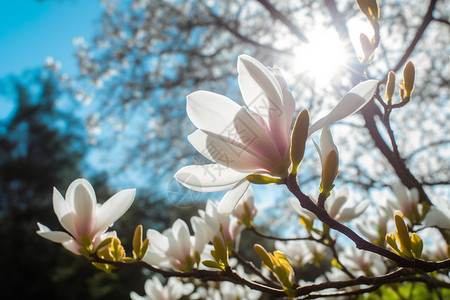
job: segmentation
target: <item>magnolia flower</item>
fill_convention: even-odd
[[[435,205],[431,206],[424,220],[425,226],[430,227],[437,227],[445,230],[450,231],[450,204],[448,201],[441,199],[436,199]]]
[[[423,206],[419,202],[419,191],[415,188],[409,189],[399,182],[398,182],[390,186],[396,197],[396,200],[389,200],[388,204],[392,210],[392,211],[399,210],[409,219],[412,221],[419,220],[420,216],[419,207]]]
[[[339,259],[342,264],[351,272],[356,276],[378,276],[386,273],[387,269],[386,264],[380,256],[368,251],[363,251],[351,246],[349,246],[339,253]]]
[[[214,163],[207,165],[193,165],[182,168],[175,174],[175,178],[183,185],[196,191],[208,192],[228,190],[219,205],[219,213],[230,214],[249,186],[248,175],[267,175],[275,178],[285,178],[289,175],[290,159],[290,129],[295,107],[294,99],[279,68],[267,68],[255,59],[247,55],[240,55],[237,64],[239,85],[246,106],[242,107],[225,96],[205,91],[197,91],[187,96],[187,115],[198,129],[188,137],[191,144],[203,155]],[[351,90],[336,106],[329,114],[311,126],[308,132],[309,136],[317,130],[357,111],[371,99],[377,87],[377,81],[370,80],[360,84]]]
[[[308,263],[313,260],[313,255],[308,249],[307,243],[303,240],[294,240],[292,241],[283,242],[279,241],[275,241],[275,246],[276,250],[283,252],[290,262],[292,266],[296,267],[300,267]]]
[[[332,218],[339,222],[348,222],[354,219],[362,214],[370,204],[370,200],[367,200],[360,202],[354,206],[350,207],[343,207],[348,199],[349,191],[346,187],[336,191],[331,190],[330,195],[325,202],[325,209]],[[311,221],[317,218],[313,213],[303,207],[302,208],[297,198],[290,197],[288,200],[291,207],[298,215],[303,217]]]
[[[199,215],[205,222],[211,232],[213,232],[213,235],[223,239],[226,244],[234,242],[239,234],[245,227],[243,224],[239,223],[239,220],[235,218],[231,218],[228,214],[227,216],[218,213],[218,208],[216,203],[208,199],[205,210],[199,210]]]
[[[192,237],[187,225],[182,219],[177,219],[173,224],[172,228],[165,230],[162,234],[155,230],[151,229],[147,230],[147,236],[150,241],[150,245],[145,256],[142,260],[151,265],[157,265],[163,267],[173,268],[182,271],[191,271],[195,264],[199,264],[200,260],[200,255],[203,251],[207,243],[211,240],[213,232],[209,230],[204,220],[195,216],[191,218],[191,223],[194,233]]]
[[[239,221],[240,223],[246,225],[244,226],[249,227],[253,226],[253,220],[256,215],[257,211],[257,210],[254,204],[254,194],[252,188],[250,187],[242,197],[242,199],[236,206],[232,213]]]
[[[129,293],[132,300],[177,300],[181,298],[185,295],[188,295],[192,293],[194,289],[194,285],[191,283],[182,283],[179,279],[172,277],[168,279],[167,283],[164,287],[160,280],[155,276],[146,281],[144,285],[144,289],[146,294],[145,296],[141,296],[134,292]]]
[[[383,205],[377,205],[375,211],[377,212],[376,215],[369,216],[363,219],[359,219],[355,222],[355,226],[358,231],[362,234],[371,242],[380,246],[385,246],[385,238],[386,234],[394,229],[394,224],[392,218],[393,211],[387,206]]]
[[[124,190],[117,193],[103,204],[98,204],[94,190],[90,183],[84,179],[77,179],[69,185],[64,199],[60,193],[55,187],[53,190],[53,207],[56,215],[61,225],[69,233],[58,231],[52,231],[44,225],[38,223],[39,230],[36,232],[41,236],[54,242],[61,243],[67,249],[78,255],[81,254],[82,249],[87,249],[92,246],[94,250],[99,243],[104,239],[112,235],[112,233],[105,234],[106,230],[129,209],[134,199],[135,193],[135,189]]]

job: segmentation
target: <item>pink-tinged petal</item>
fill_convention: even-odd
[[[270,129],[270,135],[277,146],[280,153],[284,155],[286,149],[289,145],[289,127],[286,127],[288,116],[286,116],[284,109],[284,104],[282,99],[283,95],[279,82],[271,72],[259,62],[255,59],[247,55],[241,55],[238,60],[238,70],[239,74],[238,81],[244,100],[249,109],[262,117],[268,125]],[[290,122],[292,117],[290,115]]]
[[[73,240],[66,242],[62,243],[63,247],[75,254],[77,255],[81,255],[80,252],[80,245],[74,240]]]
[[[63,243],[69,241],[74,239],[70,236],[70,235],[65,232],[57,231],[52,231],[46,226],[42,224],[38,223],[37,224],[39,228],[39,229],[36,233],[42,237],[56,243]]]
[[[276,109],[281,112],[283,106],[282,99],[282,91],[279,82],[269,70],[254,58],[247,55],[240,55],[238,59],[237,67],[239,75],[238,78],[239,85],[246,105],[253,111],[268,118],[270,113],[270,109]],[[269,99],[271,103],[267,101]]]
[[[230,168],[227,168],[218,164],[210,164],[206,165],[192,165],[181,168],[174,176],[176,180],[186,187],[193,190],[201,192],[212,192],[225,190],[231,188],[239,181],[246,177],[249,173],[238,172]]]
[[[94,207],[95,206],[97,201],[96,199],[95,192],[91,184],[85,179],[80,178],[73,181],[69,186],[66,192],[66,196],[65,199],[69,208],[72,212],[75,212],[75,204],[74,202],[76,197],[75,192],[78,186],[83,186],[88,194],[89,198],[92,202],[92,206]]]
[[[177,219],[174,223],[172,227],[172,232],[175,239],[174,241],[179,248],[181,249],[183,254],[189,254],[189,250],[191,249],[190,234],[189,229],[186,223],[182,220],[181,219]],[[170,248],[172,248],[170,244],[171,242],[170,237],[169,239],[169,251],[171,250]]]
[[[245,193],[249,187],[250,184],[245,178],[240,181],[231,189],[226,193],[220,202],[218,208],[218,213],[221,214],[225,215],[229,215],[242,197]]]
[[[210,132],[214,134],[219,135],[229,130],[234,128],[233,121],[236,114],[242,107],[230,99],[222,95],[206,91],[197,91],[187,96],[187,115],[196,127],[207,132]]]
[[[75,218],[75,227],[77,234],[81,237],[85,235],[91,237],[92,231],[94,227],[95,219],[95,211],[96,201],[92,199],[92,194],[89,192],[84,184],[80,184],[75,187],[73,194],[74,199],[73,201]]]
[[[354,207],[345,208],[341,210],[338,216],[337,220],[340,222],[347,222],[359,216],[366,210],[370,203],[370,200],[366,200],[359,203]]]
[[[247,149],[243,149],[225,141],[218,137],[211,136],[200,130],[197,130],[188,137],[189,142],[193,145],[196,150],[207,158],[212,161],[233,169],[251,172],[267,171],[267,168],[270,166],[271,162],[265,158],[253,153],[248,152]]]
[[[375,93],[378,85],[378,81],[374,80],[367,80],[357,85],[348,92],[337,104],[328,115],[317,121],[309,127],[308,135],[310,135],[321,128],[325,126],[338,121],[358,111],[371,100]]]
[[[97,220],[94,231],[95,233],[99,233],[104,231],[108,227],[123,215],[130,207],[133,202],[135,196],[136,190],[134,189],[128,189],[119,192],[114,195],[102,205],[100,209],[97,210]]]

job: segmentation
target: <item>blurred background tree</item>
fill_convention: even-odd
[[[185,113],[185,96],[194,90],[204,89],[223,94],[237,101],[241,101],[236,78],[236,59],[239,54],[248,53],[267,65],[276,64],[285,71],[299,108],[309,108],[313,120],[334,105],[346,91],[365,77],[385,81],[389,70],[399,71],[397,79],[401,81],[401,69],[408,59],[416,62],[416,86],[412,101],[405,107],[392,113],[392,126],[402,158],[396,159],[388,138],[386,126],[380,121],[381,107],[373,101],[363,112],[365,118],[355,117],[334,126],[341,154],[341,172],[338,183],[348,183],[362,197],[366,197],[371,191],[386,187],[399,180],[409,188],[416,187],[421,191],[422,200],[449,196],[448,118],[449,70],[448,66],[449,10],[445,1],[385,1],[381,3],[380,44],[373,54],[373,60],[361,61],[360,32],[372,37],[374,32],[354,1],[292,1],[276,2],[264,0],[247,1],[239,0],[228,1],[198,0],[184,1],[136,0],[132,1],[105,1],[99,33],[90,42],[79,38],[77,56],[80,70],[79,87],[74,87],[78,98],[95,108],[87,123],[92,143],[103,149],[120,149],[121,159],[104,154],[105,161],[114,161],[113,169],[120,183],[130,178],[137,184],[146,184],[155,177],[164,178],[161,189],[178,168],[187,164],[205,162],[187,142],[186,135],[194,130]],[[320,172],[313,147],[309,147],[300,175],[300,181],[311,190],[317,190]],[[426,165],[422,164],[424,157],[430,160]]]

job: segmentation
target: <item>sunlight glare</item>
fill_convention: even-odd
[[[348,56],[346,50],[345,44],[341,42],[336,32],[331,30],[325,31],[317,32],[308,37],[309,43],[303,45],[297,48],[295,52],[295,60],[294,67],[296,73],[305,73],[314,80],[317,85],[324,85],[328,84],[330,80],[346,63]]]

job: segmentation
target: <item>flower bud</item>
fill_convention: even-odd
[[[411,236],[412,252],[415,258],[420,258],[423,248],[423,242],[421,238],[415,233],[414,232]]]
[[[390,71],[388,75],[388,78],[386,86],[386,91],[385,96],[389,104],[390,103],[392,102],[392,98],[395,88],[395,81],[396,77],[394,72],[392,71]]]
[[[298,115],[292,131],[291,140],[290,154],[291,160],[292,165],[291,174],[296,175],[298,167],[303,159],[305,148],[306,141],[308,137],[309,117],[309,113],[307,109],[303,109]]]
[[[404,99],[409,99],[411,96],[412,92],[414,89],[415,73],[415,69],[414,64],[410,61],[409,61],[404,68],[403,73],[403,82],[402,87],[405,91]]]

